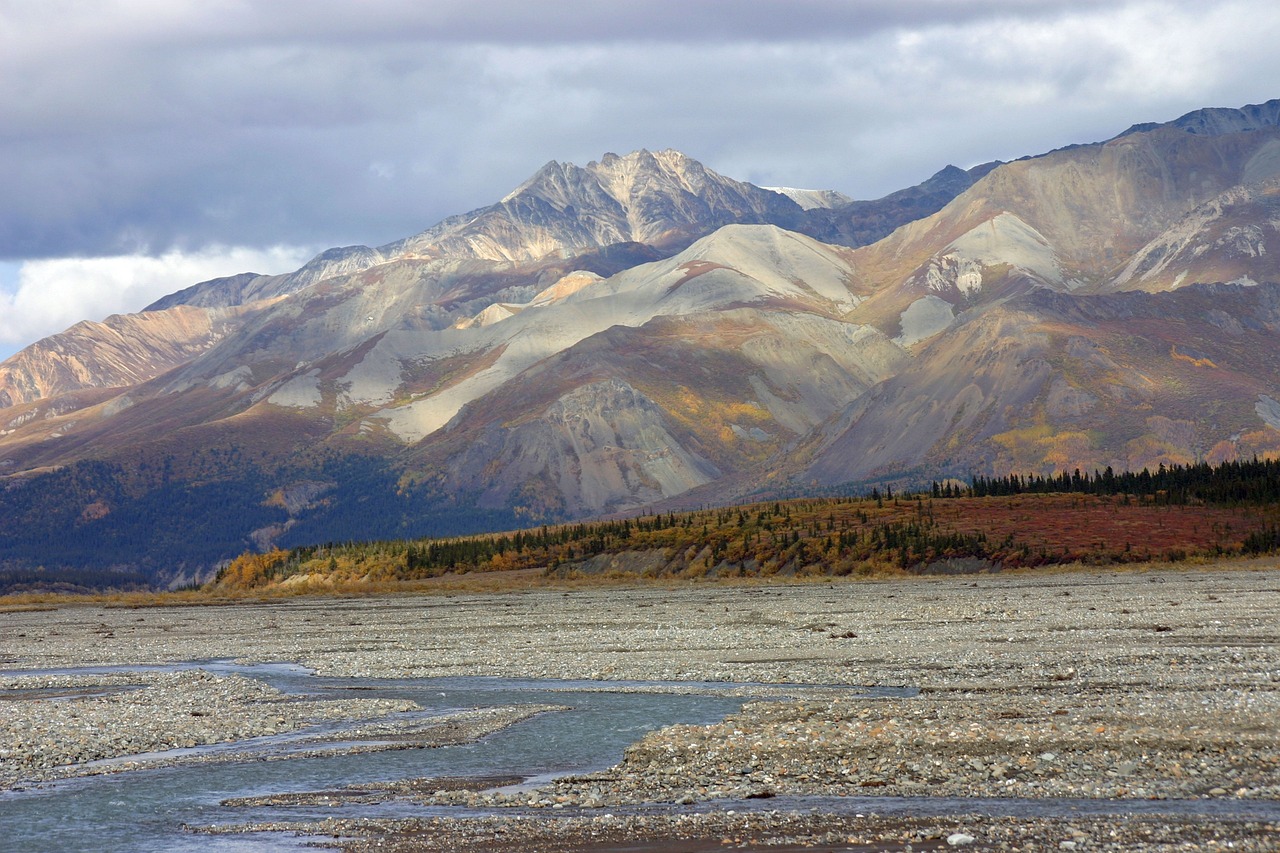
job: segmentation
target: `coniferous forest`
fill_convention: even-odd
[[[1078,469],[1052,476],[1026,475],[1010,475],[1006,477],[973,477],[968,488],[953,489],[950,485],[933,483],[932,495],[946,497],[965,495],[977,497],[1059,493],[1103,495],[1133,495],[1153,499],[1156,503],[1185,505],[1192,503],[1223,505],[1268,504],[1280,502],[1280,460],[1260,460],[1255,458],[1249,461],[1227,461],[1215,466],[1207,464],[1161,466],[1154,472],[1148,471],[1115,473],[1110,466],[1101,472],[1083,473]]]

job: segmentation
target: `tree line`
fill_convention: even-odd
[[[934,497],[944,498],[968,496],[981,497],[1029,494],[1072,493],[1104,496],[1131,495],[1166,505],[1210,504],[1229,505],[1269,504],[1280,502],[1280,460],[1255,458],[1248,461],[1226,461],[1216,465],[1205,463],[1166,466],[1162,462],[1154,473],[1146,468],[1138,472],[1115,472],[1110,465],[1102,471],[1083,472],[1079,469],[1048,476],[1012,474],[1000,477],[973,476],[968,488],[948,482],[932,482],[931,492]]]

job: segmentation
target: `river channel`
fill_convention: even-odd
[[[84,777],[0,793],[0,851],[131,851],[137,853],[168,851],[269,851],[306,848],[307,841],[284,834],[204,834],[190,830],[221,826],[345,818],[479,814],[464,807],[422,806],[404,798],[327,804],[310,797],[289,806],[223,805],[228,800],[340,789],[423,778],[522,779],[527,786],[564,774],[597,771],[619,762],[625,748],[651,730],[678,723],[709,724],[724,718],[750,699],[805,690],[799,686],[684,682],[610,682],[472,678],[376,679],[324,678],[291,664],[241,665],[226,661],[205,661],[181,667],[133,667],[24,671],[28,675],[117,673],[197,667],[214,673],[248,675],[289,694],[324,699],[359,698],[412,699],[426,715],[521,705],[554,705],[566,709],[542,713],[469,744],[354,753],[337,740],[333,755],[316,755],[314,735],[324,727],[245,741],[152,754],[149,758],[179,760],[176,765]],[[677,808],[667,804],[615,808],[614,812],[727,809],[814,810],[834,814],[874,813],[900,816],[975,815],[1041,817],[1130,814],[1188,815],[1280,821],[1280,803],[1275,801],[1207,800],[1162,801],[912,797],[779,797],[764,802],[724,801]],[[850,687],[846,690],[873,702],[877,697],[914,695],[911,689]],[[522,809],[501,809],[508,816]]]
[[[267,821],[410,814],[408,804],[231,808],[220,805],[224,800],[428,777],[519,777],[533,782],[560,774],[598,770],[618,762],[625,748],[651,730],[677,723],[708,724],[738,709],[754,690],[774,694],[780,686],[688,683],[563,681],[490,678],[369,679],[322,678],[293,665],[238,665],[224,660],[191,664],[212,673],[249,675],[289,694],[331,698],[409,699],[421,705],[423,714],[442,714],[466,709],[538,704],[565,706],[568,710],[543,713],[470,744],[317,757],[312,749],[289,755],[302,740],[297,733],[156,754],[148,757],[189,759],[233,752],[234,760],[134,770],[73,779],[0,794],[0,850],[13,851],[230,851],[277,850],[293,846],[290,838],[193,834],[185,828]],[[143,667],[25,671],[29,675],[128,673]],[[864,691],[869,695],[902,695],[902,690]]]

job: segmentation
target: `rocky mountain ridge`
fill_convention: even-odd
[[[68,393],[91,388],[126,388],[149,380],[188,361],[217,342],[239,324],[247,312],[234,308],[207,309],[177,304],[169,309],[111,316],[102,322],[82,321],[63,332],[39,341],[0,364],[0,409],[58,397]]]
[[[213,311],[203,322],[211,326],[222,309],[245,308],[237,316],[252,317],[253,306],[306,290],[319,282],[366,274],[368,278],[406,280],[403,270],[377,270],[384,265],[417,263],[415,272],[437,282],[424,302],[432,306],[448,300],[450,308],[477,300],[519,302],[577,268],[603,276],[675,252],[726,224],[776,224],[840,245],[861,245],[920,215],[934,211],[972,183],[971,173],[949,166],[923,183],[875,201],[850,202],[841,194],[825,190],[786,190],[804,200],[804,206],[782,193],[725,178],[677,151],[637,151],[624,156],[609,154],[583,167],[551,161],[499,203],[448,219],[413,237],[380,247],[351,246],[328,249],[291,274],[268,276],[247,273],[200,283],[163,297],[143,310],[157,313],[181,306]],[[47,393],[124,384],[115,377],[151,378],[183,362],[161,345],[153,352],[144,344],[127,353],[114,351],[112,341],[104,339],[102,352],[111,352],[116,363],[95,363],[91,342],[79,347],[80,369],[64,370],[45,358],[61,346],[58,336],[30,347],[17,357],[25,366],[7,372],[0,366],[0,403],[33,402]],[[20,375],[59,374],[60,383],[46,386]],[[184,340],[181,351],[190,359],[203,350],[194,340]],[[432,312],[435,327],[456,321],[453,313]]]
[[[476,529],[849,484],[1089,467],[1129,468],[1280,453],[1280,356],[1272,342],[1280,299],[1280,101],[1237,110],[1211,110],[1015,162],[941,171],[922,184],[874,202],[850,201],[827,191],[770,190],[728,179],[675,151],[609,155],[584,167],[551,162],[502,200],[387,246],[331,249],[288,276],[235,276],[186,288],[136,314],[78,326],[29,348],[0,366],[0,506],[13,519],[102,541],[140,542],[149,555],[181,548],[172,532],[191,518],[146,507],[194,507],[217,493],[223,528],[183,577],[207,570],[211,554],[377,531],[385,535]],[[38,543],[0,522],[0,564],[25,565]]]
[[[1273,99],[1260,104],[1252,104],[1239,108],[1203,108],[1192,111],[1170,122],[1136,124],[1124,132],[1120,136],[1149,131],[1164,126],[1195,134],[1221,135],[1251,131],[1280,125],[1280,99]]]

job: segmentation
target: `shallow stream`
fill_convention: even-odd
[[[764,685],[685,684],[456,678],[388,680],[316,677],[303,668],[287,665],[242,666],[226,662],[203,662],[198,667],[215,673],[236,673],[257,678],[285,692],[326,698],[401,698],[413,700],[429,713],[526,704],[563,705],[573,710],[541,714],[472,744],[319,757],[287,757],[297,734],[155,754],[172,757],[232,751],[245,753],[243,761],[135,770],[45,784],[24,791],[0,793],[0,850],[9,851],[230,851],[275,850],[291,846],[291,840],[277,834],[269,837],[194,835],[183,826],[423,813],[402,802],[381,806],[224,808],[222,800],[282,793],[331,790],[347,786],[425,777],[522,777],[530,779],[602,769],[618,762],[625,747],[641,738],[645,732],[676,723],[708,724],[738,709],[746,698],[728,693]],[[140,671],[143,667],[26,671],[35,675]],[[627,687],[707,690],[711,693],[616,692]],[[271,754],[275,761],[253,760],[255,755]]]
[[[349,786],[428,777],[520,777],[534,782],[560,774],[588,772],[616,764],[626,747],[651,730],[678,723],[707,724],[720,720],[754,695],[776,695],[785,685],[519,680],[494,678],[380,679],[321,678],[297,666],[205,662],[191,665],[217,673],[237,673],[257,678],[287,693],[329,698],[401,698],[413,700],[429,713],[528,704],[567,705],[571,710],[541,714],[468,745],[325,756],[303,755],[299,733],[163,753],[156,757],[196,756],[232,751],[235,761],[135,770],[45,784],[23,791],[0,793],[0,851],[127,851],[145,853],[168,851],[268,851],[305,848],[306,842],[286,835],[210,835],[189,833],[184,827],[343,818],[476,814],[465,808],[417,806],[403,800],[377,804],[223,807],[223,800],[299,792],[331,791]],[[926,816],[972,814],[1049,817],[1138,813],[1280,821],[1280,802],[1225,799],[1193,801],[1124,801],[862,797],[858,798],[775,798],[770,800],[703,803],[688,807],[650,806],[610,809],[617,814],[661,809],[814,810],[833,813]],[[910,695],[911,691],[849,687],[850,691],[869,697]],[[127,668],[46,671],[40,674],[140,671]],[[698,690],[694,693],[648,692],[654,690]],[[646,692],[618,692],[631,687]]]

